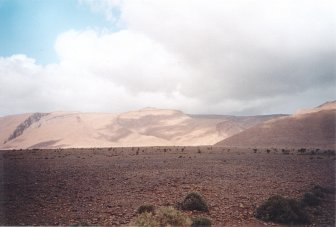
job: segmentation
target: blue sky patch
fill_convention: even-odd
[[[71,29],[80,30],[88,28],[116,30],[112,23],[106,20],[102,14],[92,12],[89,7],[80,4],[75,0],[22,0],[0,0],[0,56],[6,57],[15,54],[23,54],[36,59],[38,64],[56,63],[58,59],[54,49],[54,44],[57,36],[61,33]]]

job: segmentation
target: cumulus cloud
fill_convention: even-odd
[[[90,111],[124,111],[149,106],[180,109],[188,113],[259,114],[277,112],[292,112],[298,107],[314,106],[331,99],[335,99],[335,71],[334,60],[336,56],[334,21],[336,21],[333,11],[336,6],[333,1],[271,1],[267,0],[251,1],[231,1],[213,0],[209,2],[196,0],[191,3],[187,0],[171,1],[166,0],[120,1],[113,0],[95,1],[80,0],[94,11],[100,13],[115,24],[119,24],[121,29],[116,32],[89,29],[81,31],[71,30],[59,35],[54,46],[60,60],[57,64],[42,66],[36,64],[34,60],[22,55],[17,55],[7,58],[0,58],[0,107],[3,114],[32,111],[73,110]]]
[[[302,92],[321,83],[329,83],[333,81],[333,59],[335,59],[335,32],[332,28],[333,23],[332,2],[326,0],[323,5],[312,1],[227,1],[214,0],[208,3],[201,1],[193,1],[192,5],[187,1],[147,1],[147,5],[137,1],[126,1],[124,7],[122,18],[126,21],[129,28],[143,33],[157,40],[162,43],[173,52],[181,55],[189,66],[197,71],[192,83],[183,90],[185,94],[205,98],[209,101],[225,98],[250,99],[285,93],[291,93]],[[206,77],[207,83],[202,83]]]
[[[141,34],[127,30],[123,30],[115,33],[100,34],[92,30],[88,30],[83,32],[70,31],[58,37],[56,44],[56,50],[61,59],[60,65],[75,69],[75,71],[80,68],[86,72],[114,83],[115,84],[123,87],[133,93],[144,92],[164,92],[168,94],[178,90],[179,80],[186,78],[190,78],[187,71],[178,61],[175,55],[165,50],[164,46]]]

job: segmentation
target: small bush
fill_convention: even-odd
[[[211,226],[211,220],[205,217],[195,217],[197,218],[193,218],[192,221],[191,227],[206,227]]]
[[[159,209],[156,216],[157,219],[160,224],[160,226],[169,226],[167,225],[176,226],[183,226],[190,225],[191,223],[190,219],[182,213],[172,207],[164,207],[160,209]]]
[[[138,215],[132,225],[141,226],[187,226],[191,224],[191,222],[189,218],[182,213],[172,207],[162,207],[157,210],[156,214],[145,212]]]
[[[303,208],[297,200],[291,199],[287,199],[281,196],[271,196],[267,201],[257,208],[255,215],[256,218],[266,221],[271,221],[279,223],[292,224],[303,224],[309,222],[308,216]]]
[[[316,206],[320,204],[321,203],[321,199],[316,195],[312,193],[308,192],[309,193],[305,193],[303,199],[302,198],[302,203],[305,205],[312,206]]]
[[[140,214],[146,212],[150,213],[154,213],[155,209],[155,207],[153,205],[145,204],[146,205],[142,205],[137,209],[137,213]]]
[[[155,217],[153,213],[145,212],[138,215],[135,220],[131,225],[140,226],[158,226],[159,224]]]
[[[183,210],[192,210],[203,211],[207,212],[208,210],[208,206],[206,202],[202,197],[201,195],[195,192],[190,192],[185,198],[182,203],[179,204],[179,207]]]

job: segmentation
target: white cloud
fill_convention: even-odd
[[[125,1],[122,18],[130,29],[142,32],[166,46],[169,50],[182,56],[189,66],[199,73],[193,77],[193,83],[185,86],[183,90],[186,95],[195,96],[212,100],[231,98],[258,98],[267,95],[275,95],[282,92],[303,92],[311,86],[319,85],[316,80],[329,82],[333,80],[333,59],[335,59],[335,32],[332,28],[336,18],[333,13],[335,3],[328,1],[318,2],[310,1],[231,1],[213,0],[209,2],[195,0],[191,5],[189,1],[148,0],[145,5],[143,1]],[[207,83],[202,83],[206,77]]]
[[[117,1],[91,1],[81,0],[96,12],[103,13],[108,20],[122,25],[123,29],[117,32],[101,31],[88,29],[81,31],[71,30],[59,35],[54,46],[60,60],[58,64],[43,66],[37,65],[34,60],[19,54],[8,58],[0,58],[0,108],[2,114],[33,111],[73,110],[90,111],[123,111],[149,106],[180,109],[192,113],[251,113],[290,112],[301,106],[313,106],[330,99],[335,99],[335,74],[334,61],[336,53],[334,24],[336,20],[333,10],[336,4],[332,1],[263,1],[224,1],[220,0],[204,1],[169,0]],[[115,16],[115,10],[120,11],[120,15]]]
[[[190,78],[186,69],[178,63],[178,58],[168,51],[160,44],[143,35],[127,30],[106,34],[97,32],[90,30],[82,32],[71,31],[59,36],[56,42],[56,49],[61,59],[60,65],[64,67],[73,68],[75,72],[79,69],[123,87],[133,93],[142,92],[163,92],[170,93],[178,90],[179,80],[183,80],[186,77]]]
[[[19,112],[42,111],[69,110],[94,111],[122,111],[150,106],[155,106],[165,108],[181,108],[188,103],[193,104],[193,99],[179,95],[179,81],[189,74],[178,62],[176,58],[159,44],[142,35],[127,30],[114,33],[108,33],[89,30],[79,32],[73,30],[62,34],[56,39],[55,48],[60,59],[58,64],[42,66],[36,64],[34,60],[23,55],[19,55],[0,59],[0,96],[2,101],[0,107],[2,114],[10,114]]]

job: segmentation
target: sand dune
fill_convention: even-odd
[[[281,115],[240,117],[231,116],[211,115],[189,115],[177,110],[168,110],[152,108],[145,108],[140,110],[117,114],[113,113],[92,113],[70,112],[56,112],[41,114],[36,113],[8,116],[0,118],[0,149],[37,148],[53,148],[58,147],[62,148],[77,147],[141,146],[196,145],[210,145],[266,120],[280,117]]]
[[[297,148],[304,147],[336,149],[335,139],[336,117],[336,101],[332,102],[328,102],[322,105],[312,109],[299,110],[292,115],[267,121],[241,132],[216,144],[219,146],[244,147],[282,147]]]

